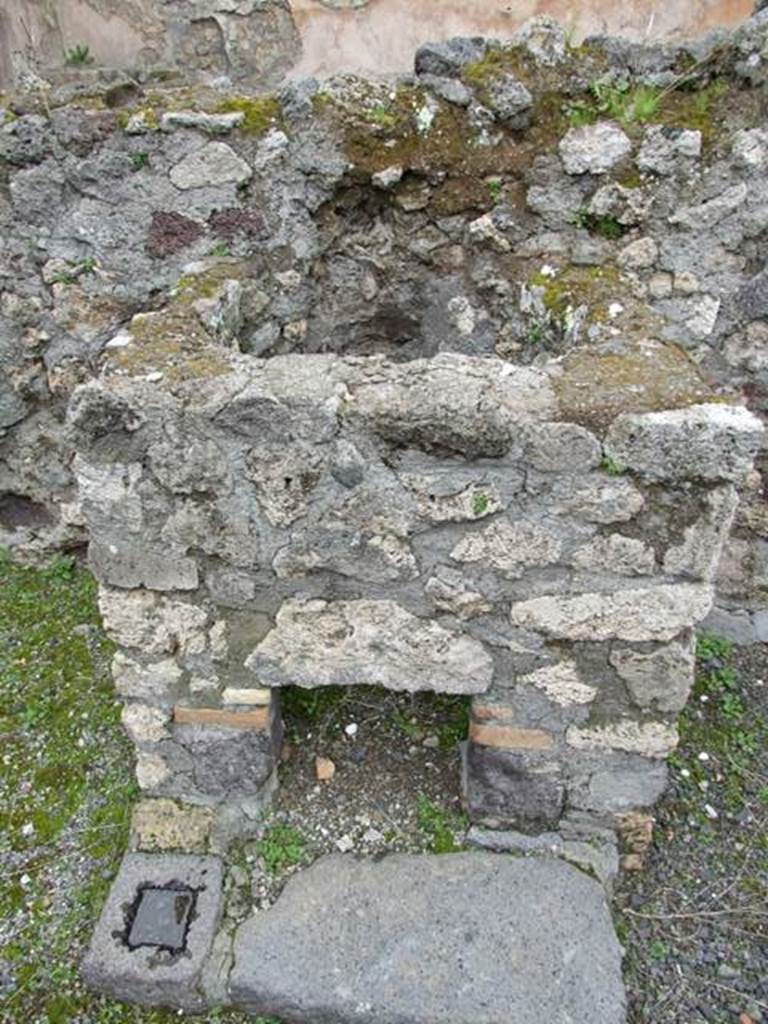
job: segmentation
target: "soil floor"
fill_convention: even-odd
[[[0,1021],[5,1024],[162,1024],[180,1019],[176,1012],[128,1007],[91,994],[79,983],[78,964],[127,841],[131,802],[136,798],[130,747],[122,733],[108,672],[110,648],[99,626],[92,578],[74,564],[61,559],[46,570],[23,569],[0,559],[0,983]],[[655,843],[644,871],[623,876],[614,899],[617,928],[627,952],[625,962],[631,1024],[753,1024],[768,1019],[768,662],[765,646],[734,650],[714,637],[700,640],[699,680],[682,722],[682,744],[674,758],[670,791],[658,808]],[[395,849],[448,854],[462,845],[466,822],[459,807],[459,740],[466,732],[466,707],[462,699],[390,694],[358,688],[347,691],[285,691],[287,754],[281,769],[281,792],[259,838],[231,849],[226,885],[228,917],[234,921],[273,902],[288,875],[328,850],[352,850],[373,854]],[[196,1020],[241,1024],[243,1016],[221,1011]]]

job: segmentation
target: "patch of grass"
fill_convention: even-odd
[[[415,741],[420,741],[424,735],[424,731],[418,721],[401,709],[396,709],[392,714],[392,721],[400,731],[409,738]]]
[[[280,693],[282,710],[285,716],[314,722],[331,714],[335,714],[349,698],[349,693],[347,687],[337,686],[327,686],[308,689],[297,686],[282,687]]]
[[[379,104],[370,109],[368,116],[370,120],[376,125],[387,130],[394,129],[398,124],[399,119],[397,113],[383,104]]]
[[[605,456],[601,461],[600,466],[601,470],[610,476],[620,476],[626,473],[626,467],[616,460],[609,456]]]
[[[267,871],[271,874],[278,874],[287,868],[300,863],[304,856],[305,850],[305,841],[299,831],[291,826],[280,824],[276,824],[269,827],[262,838],[255,843],[255,848],[263,860]]]
[[[94,58],[91,54],[88,46],[83,44],[77,44],[65,52],[65,63],[69,66],[86,66],[94,63]]]
[[[628,84],[617,85],[594,81],[590,86],[588,98],[566,104],[565,113],[572,127],[579,127],[593,123],[600,119],[616,120],[625,126],[633,124],[643,124],[653,121],[658,113],[663,99],[663,94],[661,90],[643,85],[632,86]]]
[[[420,794],[417,798],[417,820],[419,829],[426,835],[430,852],[440,854],[459,852],[463,847],[456,841],[456,834],[466,829],[466,819],[462,816],[453,814],[437,805],[424,794]]]
[[[744,806],[754,773],[755,759],[768,743],[768,721],[760,715],[748,714],[741,677],[732,663],[733,646],[729,641],[711,634],[703,634],[697,641],[698,673],[689,704],[680,720],[681,748],[695,752],[695,756],[687,756],[677,751],[670,760],[680,774],[681,784],[706,789],[714,773],[724,793],[726,805],[734,814]]]
[[[731,655],[733,648],[732,642],[715,634],[704,632],[697,637],[696,648],[696,657],[705,664],[713,661],[726,659]]]

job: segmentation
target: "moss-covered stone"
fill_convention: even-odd
[[[244,117],[239,127],[240,131],[249,135],[263,135],[271,128],[281,125],[281,110],[279,102],[276,97],[270,95],[264,96],[240,96],[229,97],[218,104],[209,112],[216,113],[243,113]]]
[[[617,352],[584,348],[571,352],[562,363],[562,373],[552,380],[563,419],[594,428],[604,428],[620,413],[653,411],[686,407],[693,404],[718,400],[689,357],[678,347],[652,341]]]

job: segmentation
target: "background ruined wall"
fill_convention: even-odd
[[[66,56],[78,47],[88,47],[88,62],[138,75],[152,71],[176,72],[188,80],[197,77],[222,77],[263,87],[274,84],[296,60],[300,50],[298,35],[286,0],[166,0],[45,0],[31,3],[27,0],[7,0],[0,15],[0,88],[23,86],[39,76],[46,80],[65,80],[73,75]],[[73,68],[81,78],[87,65]]]
[[[550,24],[526,30],[507,51],[477,43],[424,48],[417,57],[418,76],[392,84],[345,80],[293,83],[274,97],[241,98],[202,87],[174,89],[96,73],[6,101],[0,138],[0,358],[7,373],[0,381],[0,525],[3,541],[25,556],[85,542],[71,474],[71,445],[62,422],[72,388],[97,372],[105,344],[130,329],[139,330],[160,371],[189,325],[204,321],[249,353],[269,355],[290,352],[385,353],[402,360],[450,350],[528,363],[592,342],[655,337],[676,343],[719,388],[739,392],[764,416],[768,383],[765,242],[768,214],[765,82],[766,14],[762,14],[724,41],[720,36],[688,50],[604,41],[573,49]],[[754,477],[721,568],[719,626],[745,639],[766,636],[767,541],[763,478]],[[655,120],[605,128],[589,87],[592,83],[676,85]],[[195,293],[184,268],[201,259],[206,270],[220,266],[238,300],[223,319],[212,295]],[[573,131],[581,106],[597,124]],[[599,390],[601,382],[585,375],[582,387]]]

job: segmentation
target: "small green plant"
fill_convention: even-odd
[[[383,105],[377,105],[370,110],[369,115],[371,121],[380,127],[387,129],[393,129],[397,124],[397,117],[395,113]]]
[[[65,52],[65,63],[70,66],[85,66],[93,63],[94,59],[90,52],[89,47],[83,44],[77,44]]]
[[[459,697],[446,707],[447,717],[438,727],[437,732],[441,749],[449,750],[454,748],[467,737],[469,725],[469,701],[465,698]]]
[[[70,270],[61,272],[55,275],[52,279],[52,283],[65,284],[73,284],[81,275],[92,273],[95,271],[97,264],[94,257],[88,257],[76,262],[69,262]]]
[[[229,247],[223,243],[218,243],[211,248],[209,255],[221,258],[229,257],[231,254]]]
[[[722,660],[728,658],[732,652],[733,644],[726,639],[711,633],[702,633],[697,637],[696,651],[696,655],[699,660],[706,662],[714,660]]]
[[[428,848],[432,853],[439,854],[453,853],[460,851],[462,847],[456,842],[455,833],[463,830],[466,826],[466,822],[462,816],[455,815],[440,807],[423,794],[419,794],[417,798],[417,821],[419,829],[428,836]]]
[[[617,240],[625,234],[626,229],[615,217],[608,215],[597,216],[591,213],[583,207],[577,214],[574,220],[577,226],[584,228],[592,234],[596,234],[609,240]]]
[[[546,324],[539,321],[535,321],[529,325],[526,336],[526,339],[529,345],[538,345],[544,340],[546,329]]]
[[[139,151],[131,154],[131,160],[134,171],[138,171],[147,166],[148,166],[150,161],[148,152]]]
[[[473,495],[472,502],[472,511],[473,515],[478,517],[483,515],[488,511],[489,505],[489,499],[483,492],[477,492]]]
[[[626,473],[626,467],[618,461],[609,456],[604,456],[600,463],[600,467],[608,476],[620,476]]]
[[[649,952],[652,959],[657,960],[661,960],[665,958],[669,955],[670,950],[668,945],[659,939],[651,941],[649,948]]]
[[[658,113],[665,94],[660,90],[643,85],[631,86],[627,83],[618,85],[601,82],[594,82],[589,87],[590,99],[573,101],[565,106],[565,114],[572,126],[579,127],[593,123],[602,117],[616,120],[625,125],[646,123],[654,119]]]
[[[291,826],[281,824],[275,824],[268,828],[261,839],[256,842],[256,850],[263,860],[267,871],[271,874],[277,874],[289,867],[300,863],[304,855],[305,849],[305,842],[299,831]]]
[[[411,740],[418,741],[422,739],[424,735],[424,731],[417,721],[413,721],[411,716],[397,708],[392,715],[392,721],[400,731]]]
[[[301,719],[307,721],[316,721],[327,714],[335,712],[349,699],[349,692],[347,687],[338,686],[320,687],[309,689],[296,686],[283,688],[281,692],[281,701],[283,713],[288,717]]]
[[[74,557],[70,556],[59,555],[53,559],[49,566],[42,571],[45,578],[53,580],[60,580],[69,581],[73,578],[76,568],[77,563]]]
[[[492,178],[487,182],[489,194],[491,199],[494,203],[498,203],[503,195],[503,181],[499,178]]]

